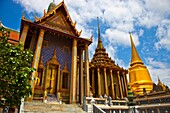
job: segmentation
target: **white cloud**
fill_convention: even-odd
[[[114,45],[121,45],[119,46],[123,45],[126,46],[130,46],[130,38],[128,37],[130,37],[129,33],[116,29],[106,29],[104,37],[108,38],[109,42]],[[139,45],[138,35],[136,34],[132,34],[133,40],[136,46]]]
[[[26,12],[29,13],[33,12],[34,13],[38,13],[42,15],[45,8],[47,8],[49,4],[49,0],[43,0],[43,3],[42,0],[35,0],[37,1],[33,0],[12,0],[15,2],[19,4],[21,4],[21,6],[23,6]]]
[[[156,44],[155,42],[155,45],[157,49],[162,48],[167,48],[165,49],[170,50],[169,46],[170,48],[170,20],[166,19],[165,19],[163,20],[162,20],[160,24],[159,23],[158,27],[156,34],[157,38],[158,37],[159,40]]]
[[[139,31],[139,36],[142,36],[144,32],[143,28],[142,30],[141,28]]]
[[[97,46],[97,41],[98,43],[97,38],[94,38],[93,36],[93,42],[89,47],[89,56],[90,60],[89,58],[90,62],[93,57],[95,50]]]
[[[167,64],[163,62],[159,62],[154,60],[154,58],[146,58],[146,62],[152,67],[159,68],[166,68],[167,66]]]
[[[168,0],[157,0],[155,3],[155,0],[145,0],[145,5],[147,9],[149,9],[154,13],[156,13],[162,16],[167,16],[165,15],[170,14],[169,10],[170,12],[170,6],[169,8],[170,1]]]

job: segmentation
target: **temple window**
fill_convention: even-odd
[[[62,78],[63,76],[62,81],[62,88],[64,89],[68,89],[68,81],[69,83],[68,78],[68,73],[65,73],[64,71]]]
[[[42,55],[40,58],[40,60],[37,72],[36,82],[36,86],[42,86],[43,82],[43,78],[44,70],[45,69],[43,65],[43,59],[42,61],[43,57]]]
[[[67,63],[65,61],[65,65],[62,71],[61,72],[61,80],[60,87],[60,91],[69,92],[69,84],[70,78],[70,74],[67,67]]]
[[[38,76],[37,80],[37,84],[35,85],[41,86],[42,82],[43,70],[44,69],[40,68],[38,70],[38,74],[37,78]]]

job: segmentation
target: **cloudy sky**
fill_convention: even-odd
[[[72,20],[77,22],[76,27],[80,32],[81,28],[83,31],[81,36],[90,38],[93,34],[93,42],[89,48],[89,52],[90,60],[93,56],[96,47],[97,41],[97,23],[96,19],[98,16],[100,20],[101,32],[102,40],[105,48],[111,58],[120,66],[126,69],[130,66],[131,52],[131,48],[130,43],[129,32],[131,32],[133,37],[134,42],[136,46],[140,56],[143,61],[148,68],[151,75],[153,81],[157,84],[157,78],[160,77],[161,81],[166,85],[170,86],[170,5],[170,0],[64,0],[65,3],[72,19]],[[20,25],[22,12],[24,12],[27,18],[33,20],[35,14],[40,17],[42,16],[44,11],[53,0],[0,0],[0,19],[4,25],[13,29],[18,30],[20,29]],[[55,0],[56,5],[60,3],[63,0]]]

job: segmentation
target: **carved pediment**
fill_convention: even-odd
[[[69,34],[74,35],[74,31],[71,29],[71,25],[70,27],[68,22],[62,13],[60,12],[61,13],[57,13],[50,18],[49,18],[45,21],[42,23],[41,24],[52,29],[53,29]]]
[[[56,30],[72,35],[76,36],[80,36],[81,34],[81,30],[79,33],[78,31],[75,27],[76,23],[77,22],[73,23],[71,18],[65,5],[64,2],[61,2],[61,3],[46,13],[47,12],[44,12],[44,16],[40,18],[35,17],[37,18],[35,18],[35,23],[40,24],[46,27]]]

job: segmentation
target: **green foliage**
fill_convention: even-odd
[[[1,107],[8,106],[16,106],[20,105],[21,98],[23,98],[27,97],[31,94],[31,90],[30,79],[31,73],[35,70],[31,67],[31,63],[33,59],[33,55],[31,51],[29,50],[24,50],[24,49],[23,45],[19,44],[16,44],[14,45],[8,42],[7,38],[3,36],[1,36],[0,39],[0,98],[2,98],[6,99],[4,105],[1,101],[0,104]]]

